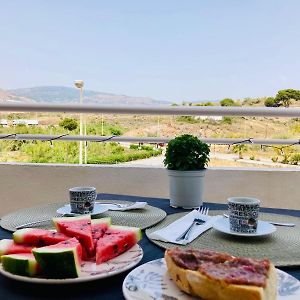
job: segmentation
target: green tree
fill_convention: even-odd
[[[269,97],[265,99],[267,100],[264,101],[264,105],[267,107],[272,107],[276,106],[275,103],[275,99],[273,97]]]
[[[226,98],[220,101],[221,106],[236,106],[236,103],[234,102],[235,101],[229,98]]]
[[[300,91],[298,90],[290,89],[288,89],[284,90],[279,90],[275,98],[275,102],[276,106],[280,106],[289,107],[289,104],[290,106],[292,100],[296,100],[296,101],[300,100]]]
[[[72,131],[76,129],[77,129],[78,125],[77,120],[72,118],[66,118],[62,120],[61,120],[59,124],[59,126],[60,126],[67,130]]]

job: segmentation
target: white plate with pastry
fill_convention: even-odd
[[[126,300],[146,300],[161,299],[184,300],[189,300],[200,299],[189,295],[180,290],[172,280],[168,272],[164,258],[148,262],[136,268],[129,273],[124,280],[122,290],[123,288],[123,293]],[[277,291],[277,300],[300,300],[300,283],[297,279],[286,273],[280,270],[276,269],[278,282]]]

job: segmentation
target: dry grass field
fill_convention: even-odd
[[[220,121],[210,120],[199,120],[193,117],[165,116],[129,115],[104,115],[103,120],[106,125],[117,125],[122,128],[124,136],[139,137],[166,137],[171,138],[179,135],[188,133],[199,137],[212,138],[264,138],[268,139],[277,138],[283,139],[292,138],[298,139],[300,131],[300,121],[288,118],[243,117],[237,117],[227,118]],[[51,134],[51,126],[57,126],[63,118],[70,117],[79,120],[79,114],[51,113],[34,113],[28,114],[18,113],[17,116],[22,119],[38,119],[39,125],[45,128],[49,128],[49,134]],[[271,159],[279,155],[271,148],[261,149],[259,145],[248,146],[243,155],[244,160],[251,159],[253,162],[253,166],[258,167],[262,166],[262,163],[255,163],[258,161],[272,163]],[[212,159],[210,166],[243,166],[246,164],[232,159],[223,159],[222,157]],[[26,156],[16,153],[1,153],[1,162],[6,157],[5,161],[26,161]],[[234,154],[233,147],[212,145],[211,147],[212,153]],[[85,116],[87,124],[91,124],[101,123],[101,115],[95,115],[89,114]],[[11,119],[15,115],[11,115],[1,113],[0,118]],[[249,161],[247,165],[252,166]],[[293,151],[298,151],[298,148]]]

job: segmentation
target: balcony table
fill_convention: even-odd
[[[90,299],[113,300],[124,299],[122,292],[122,284],[125,277],[131,270],[125,272],[109,278],[82,283],[62,285],[51,285],[27,283],[12,280],[0,275],[0,300],[37,299],[53,299],[57,300],[62,299]],[[164,199],[132,196],[109,194],[98,194],[97,199],[132,201],[147,201],[149,205],[158,207],[170,214],[186,211],[178,208],[176,209],[169,206],[169,199]],[[164,250],[149,241],[145,234],[139,243],[144,252],[143,260],[138,265],[163,257]],[[300,217],[300,210],[262,208],[261,211],[270,213],[285,214],[293,216]],[[296,267],[279,267],[284,271],[290,274],[300,280],[300,266]],[[222,210],[226,209],[226,204],[206,203],[212,210]],[[12,238],[11,232],[10,232],[0,228],[0,238]]]

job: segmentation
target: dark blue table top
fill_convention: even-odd
[[[63,299],[90,299],[113,300],[124,299],[122,292],[122,284],[125,277],[130,271],[108,278],[84,283],[68,285],[51,285],[24,283],[13,280],[0,276],[0,300],[13,299]],[[169,214],[185,211],[181,209],[176,209],[169,206],[169,200],[165,199],[109,194],[99,194],[98,199],[133,201],[147,201],[149,205],[155,206],[161,208]],[[163,258],[164,250],[149,241],[145,235],[139,243],[144,252],[144,256],[140,264],[159,258]],[[266,212],[291,215],[300,217],[300,211],[296,210],[274,209],[262,208],[261,211]],[[300,280],[300,267],[286,267],[279,268]],[[226,209],[226,205],[211,203],[207,203],[211,210]],[[11,233],[0,228],[0,238],[11,238]]]

